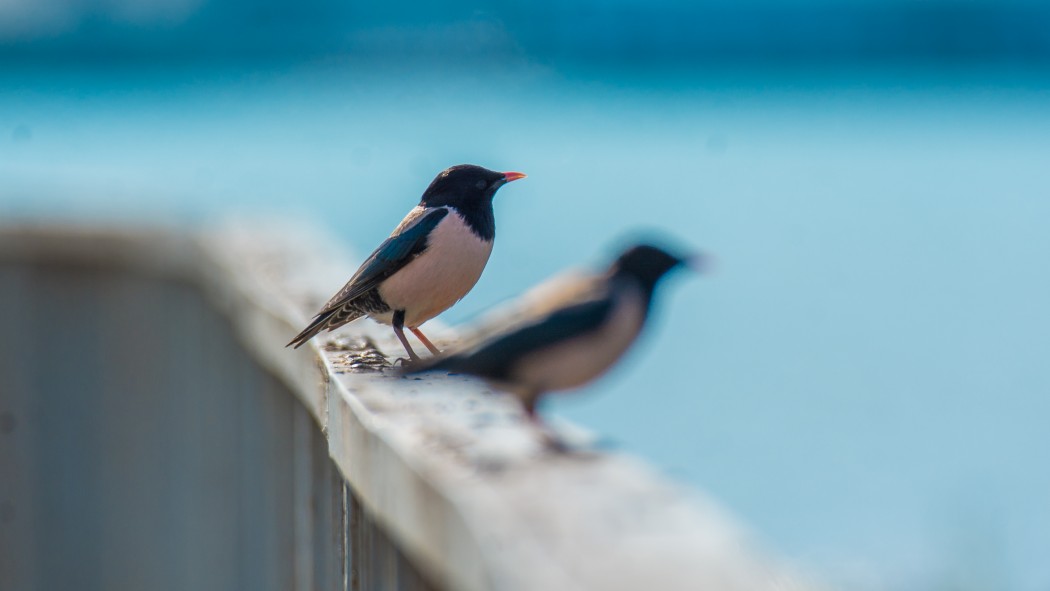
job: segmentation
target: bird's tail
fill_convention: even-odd
[[[292,339],[286,346],[294,346],[294,348],[298,348],[315,336],[326,329],[331,330],[358,318],[363,314],[355,311],[350,311],[344,308],[335,308],[335,309],[324,311],[317,315],[311,323],[301,332]]]

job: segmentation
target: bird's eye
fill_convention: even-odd
[[[478,182],[477,180],[476,186],[479,190],[481,189],[485,189],[487,185],[487,182],[483,180],[479,180]]]

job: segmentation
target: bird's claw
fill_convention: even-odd
[[[556,454],[568,454],[572,452],[574,448],[568,443],[562,439],[550,433],[545,433],[543,438],[545,448],[549,451]]]
[[[608,438],[589,439],[583,440],[573,437],[567,438],[548,426],[542,424],[540,435],[545,449],[551,453],[561,455],[571,455],[582,458],[597,455],[616,448],[616,442]]]
[[[391,368],[403,375],[412,372],[415,368],[421,364],[421,359],[417,357],[408,358],[398,357],[391,364]]]

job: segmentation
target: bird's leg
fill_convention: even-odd
[[[405,310],[398,310],[393,314],[392,325],[396,335],[403,345],[408,353],[411,360],[417,362],[419,358],[412,349],[404,333],[404,322]]]
[[[527,417],[530,421],[538,426],[542,426],[543,424],[539,418],[536,409],[538,396],[531,392],[526,392],[521,397],[522,403]]]
[[[429,349],[432,354],[436,355],[440,354],[440,350],[435,346],[431,342],[419,329],[414,327],[409,327],[410,331]]]
[[[538,414],[536,409],[539,396],[534,393],[527,393],[522,398],[522,400],[527,419],[533,424],[540,433],[543,443],[551,451],[557,453],[567,453],[571,451],[571,447],[559,437],[556,432],[541,419]]]

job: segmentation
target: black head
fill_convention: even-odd
[[[467,221],[478,235],[487,240],[494,238],[494,218],[492,210],[492,200],[497,190],[505,184],[525,177],[523,173],[511,172],[498,172],[474,165],[463,164],[451,167],[438,174],[423,194],[420,204],[425,207],[434,207],[449,206],[455,208]]]
[[[620,255],[613,264],[611,269],[614,275],[627,275],[641,282],[646,289],[651,292],[659,280],[668,272],[679,267],[693,264],[695,257],[676,256],[660,248],[647,244],[640,244],[629,248]]]

